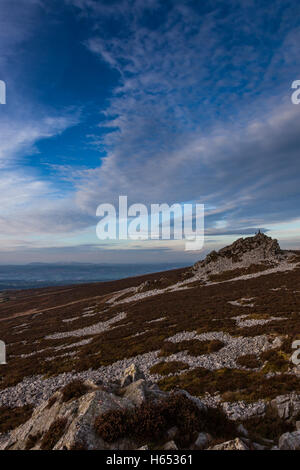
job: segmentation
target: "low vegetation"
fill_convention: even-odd
[[[169,374],[178,372],[181,370],[187,369],[189,367],[186,363],[179,361],[172,361],[168,362],[161,362],[156,364],[150,368],[149,372],[152,374],[168,375]]]
[[[25,447],[25,450],[31,450],[40,440],[42,436],[41,433],[38,433],[34,435],[30,434],[27,439]]]
[[[300,268],[292,271],[275,273],[256,278],[227,282],[205,286],[199,282],[193,283],[188,290],[178,290],[115,306],[105,303],[113,292],[139,285],[144,281],[156,279],[158,274],[112,282],[17,292],[6,302],[0,305],[1,337],[7,345],[9,367],[0,365],[1,380],[0,389],[15,385],[27,377],[41,374],[48,377],[71,371],[77,372],[109,365],[123,359],[159,350],[162,358],[184,350],[192,356],[210,353],[221,349],[224,344],[194,340],[171,344],[168,338],[183,331],[196,331],[200,333],[222,331],[236,337],[251,337],[264,334],[274,337],[286,335],[287,343],[273,357],[262,354],[261,365],[265,362],[265,370],[256,379],[261,386],[256,394],[263,398],[270,394],[269,387],[263,388],[266,380],[264,372],[285,372],[291,363],[289,359],[292,353],[291,342],[299,337],[300,325],[300,294],[299,290]],[[115,324],[113,328],[100,334],[83,337],[91,342],[81,346],[74,346],[81,338],[46,338],[55,333],[83,328],[108,319],[120,313],[123,309],[127,314],[126,319]],[[237,299],[255,297],[255,314],[257,318],[282,317],[287,319],[249,327],[237,327],[234,317],[241,315],[241,307],[230,302]],[[202,380],[198,380],[193,371],[187,378],[188,371],[173,379],[189,386],[198,395],[203,394]],[[221,392],[231,391],[235,393],[242,389],[242,396],[246,395],[247,382],[244,378],[242,387],[235,388],[235,372],[230,372],[233,381],[228,380]],[[273,381],[271,396],[280,394],[283,389],[292,390],[293,385],[283,377],[278,382]],[[168,278],[171,284],[180,280],[187,270],[177,270],[159,275]],[[207,388],[216,391],[221,382],[214,379],[216,372],[207,372],[212,379]],[[54,348],[69,346],[67,351],[76,353],[75,357],[58,357],[64,353]],[[151,321],[163,317],[161,322],[150,323],[144,335],[135,335],[145,330],[145,321]],[[79,315],[88,307],[93,307],[94,316]],[[243,305],[242,312],[251,315],[254,310],[249,306]],[[255,362],[244,363],[243,367],[251,369]],[[167,376],[165,386],[174,386]],[[71,323],[61,321],[67,318],[76,318]],[[237,363],[241,366],[246,359],[240,358]],[[15,315],[25,312],[33,312],[20,317]],[[30,323],[30,328],[22,328],[23,323]],[[37,316],[36,311],[45,312]],[[250,390],[249,397],[255,394]],[[35,355],[26,357],[35,351]]]
[[[196,339],[192,340],[188,340],[174,343],[175,342],[166,341],[164,342],[159,354],[159,356],[168,356],[183,351],[187,351],[188,354],[192,356],[197,356],[214,352],[218,351],[226,345],[222,341],[216,340],[200,341]]]
[[[89,388],[82,380],[74,380],[68,384],[61,390],[62,396],[62,401],[65,402],[79,398],[88,392]]]
[[[262,363],[261,362],[257,357],[256,355],[252,354],[246,354],[248,355],[240,356],[236,361],[236,363],[241,366],[243,367],[252,368],[258,368],[260,367]]]
[[[10,431],[14,429],[27,421],[31,417],[33,410],[32,406],[26,405],[27,406],[12,408],[4,407],[0,407],[0,434]]]
[[[137,443],[142,439],[141,444],[144,442],[158,442],[163,440],[166,434],[167,430],[174,426],[178,427],[178,432],[174,439],[177,444],[180,448],[185,448],[193,442],[198,432],[203,431],[211,432],[216,437],[225,436],[229,438],[234,436],[236,432],[235,426],[233,422],[229,420],[223,412],[217,409],[204,410],[199,408],[195,402],[189,399],[184,394],[173,394],[165,400],[145,402],[134,409],[112,410],[96,418],[94,426],[96,433],[107,442],[112,443],[124,437],[133,438]]]
[[[60,439],[62,437],[66,427],[68,421],[67,418],[57,418],[51,425],[49,429],[44,435],[41,442],[41,449],[44,450],[52,450],[55,445]]]
[[[248,419],[246,423],[244,423],[251,438],[253,440],[257,442],[262,438],[273,440],[277,442],[280,436],[286,432],[293,432],[295,429],[295,422],[287,422],[286,420],[280,419],[277,412],[270,407],[269,407],[266,412],[263,418],[259,417],[255,417]]]
[[[251,372],[246,370],[230,369],[223,369],[212,371],[202,368],[197,368],[172,377],[167,377],[159,381],[159,386],[164,390],[169,391],[177,387],[184,389],[193,395],[202,395],[207,392],[212,394],[218,392],[224,394],[223,399],[227,401],[237,401],[241,400],[250,401],[255,401],[264,398],[272,399],[279,395],[292,392],[293,391],[300,392],[300,386],[299,379],[293,375],[277,376],[266,378],[264,374],[260,372]]]

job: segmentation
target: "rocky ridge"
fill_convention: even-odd
[[[223,248],[218,251],[213,251],[208,254],[205,259],[194,264],[192,269],[194,273],[211,274],[219,273],[239,268],[245,268],[254,265],[265,265],[266,267],[273,267],[277,265],[281,262],[287,259],[289,255],[280,248],[278,241],[260,232],[258,232],[254,237],[240,238],[230,245]]]

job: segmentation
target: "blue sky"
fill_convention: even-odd
[[[192,262],[213,248],[229,243],[239,236],[253,234],[258,227],[268,230],[285,247],[300,248],[300,214],[299,210],[300,174],[300,106],[291,103],[291,83],[300,78],[300,3],[296,0],[275,1],[109,0],[0,0],[0,78],[7,84],[7,105],[0,105],[0,263],[24,263],[33,261],[146,262]],[[102,202],[116,203],[119,194],[127,194],[130,203],[169,203],[197,201],[206,205],[206,239],[203,253],[185,252],[183,242],[154,241],[101,243],[96,236],[96,208]]]

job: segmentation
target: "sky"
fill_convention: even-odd
[[[6,105],[0,105],[0,264],[39,262],[155,263],[166,262],[192,263],[211,250],[224,246],[239,237],[253,235],[259,228],[279,240],[284,248],[300,248],[300,106],[291,102],[293,80],[300,80],[300,4],[298,0],[273,1],[253,0],[202,0],[0,0],[0,80],[5,81],[7,90]],[[96,235],[96,208],[103,203],[117,204],[119,195],[127,195],[129,203],[178,203],[197,202],[205,205],[205,242],[202,252],[187,252],[181,240],[100,241]]]

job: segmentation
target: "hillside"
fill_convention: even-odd
[[[300,252],[282,252],[277,241],[260,233],[253,237],[239,240],[218,252],[213,252],[204,260],[189,268],[105,283],[11,292],[0,306],[1,339],[7,343],[8,366],[1,366],[0,416],[15,417],[10,425],[0,427],[3,433],[21,423],[18,416],[31,417],[32,407],[41,406],[57,391],[75,379],[106,384],[114,383],[122,378],[124,369],[134,363],[142,372],[147,380],[157,384],[163,392],[181,389],[199,398],[205,406],[222,410],[229,419],[244,423],[245,428],[256,431],[260,438],[273,440],[269,447],[278,444],[279,434],[295,429],[300,410],[299,367],[291,362],[293,340],[300,339]]]

